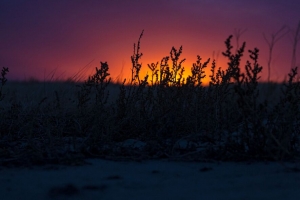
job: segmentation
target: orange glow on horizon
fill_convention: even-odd
[[[69,80],[84,81],[95,72],[95,68],[100,66],[100,61],[108,63],[111,80],[122,82],[125,77],[128,82],[131,78],[131,56],[133,52],[133,44],[138,42],[141,31],[145,30],[140,46],[142,68],[140,74],[140,79],[151,72],[147,65],[153,63],[160,62],[163,57],[170,56],[170,51],[173,46],[178,50],[182,44],[183,49],[180,59],[187,59],[183,64],[185,69],[184,78],[190,75],[192,64],[196,62],[197,55],[201,56],[203,64],[208,58],[214,59],[213,52],[219,52],[220,59],[216,58],[216,70],[220,67],[225,71],[228,62],[220,53],[227,50],[223,42],[232,34],[232,52],[245,41],[246,46],[241,66],[243,72],[245,60],[249,59],[248,49],[259,48],[259,64],[263,67],[261,80],[266,80],[268,76],[268,63],[269,53],[268,44],[264,39],[263,34],[269,39],[285,24],[290,33],[277,40],[272,53],[271,70],[270,76],[272,81],[281,81],[290,73],[293,48],[293,33],[295,36],[299,17],[300,4],[296,0],[286,1],[263,1],[253,0],[257,3],[243,1],[237,2],[228,2],[220,0],[212,1],[185,1],[183,7],[179,0],[169,1],[160,0],[144,1],[117,1],[75,1],[71,4],[61,1],[38,1],[34,3],[27,1],[17,0],[13,2],[9,1],[3,1],[0,7],[2,23],[2,30],[0,40],[0,66],[8,67],[10,71],[7,76],[8,80],[16,80],[20,81],[33,79],[43,81]],[[212,59],[206,69],[204,84],[208,84]],[[300,51],[298,45],[294,61],[296,65],[300,65]],[[244,30],[240,37],[236,37],[237,30]]]
[[[113,82],[122,83],[126,77],[126,83],[130,82],[132,78],[131,70],[132,66],[132,65],[127,64],[129,65],[124,66],[124,68],[119,71],[115,70],[110,72]],[[152,73],[148,66],[148,64],[155,63],[150,61],[148,62],[143,61],[141,58],[141,62],[142,66],[139,75],[140,80],[144,80],[145,76],[148,75],[148,83],[151,84],[152,77]],[[184,63],[183,61],[182,68],[183,66],[184,70],[183,74],[184,82],[186,81],[188,76],[191,76],[191,71],[193,64],[197,61],[191,61],[186,59]],[[209,84],[211,72],[212,60],[211,58],[207,66],[204,70],[204,75],[207,75],[202,79],[202,83],[205,87]],[[172,67],[172,61],[169,60],[168,65],[169,63],[170,70]],[[220,66],[220,62],[216,64],[216,68],[217,70]],[[202,59],[200,64],[202,64],[208,60],[206,59],[207,60]],[[157,69],[158,70],[160,70],[160,62],[158,62]],[[159,76],[160,72],[158,72]],[[221,65],[224,66],[226,65]],[[154,80],[155,82],[155,77]]]

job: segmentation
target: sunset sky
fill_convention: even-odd
[[[178,49],[182,44],[183,48],[182,58],[187,58],[184,67],[188,73],[192,65],[196,60],[196,56],[200,55],[204,61],[212,57],[215,51],[215,59],[218,51],[217,66],[226,68],[226,61],[220,53],[225,50],[224,40],[230,35],[234,34],[234,30],[246,30],[240,37],[240,44],[246,40],[246,50],[256,47],[260,50],[259,62],[264,67],[262,79],[266,79],[267,71],[268,47],[263,36],[263,32],[270,39],[272,34],[279,30],[284,24],[291,31],[275,44],[274,49],[271,76],[272,80],[282,80],[284,75],[288,73],[291,67],[292,49],[292,36],[295,32],[300,19],[300,5],[299,0],[226,0],[117,0],[0,0],[0,67],[7,66],[10,70],[8,78],[12,80],[25,80],[33,77],[42,80],[51,79],[52,75],[57,79],[66,79],[73,76],[83,68],[86,76],[93,73],[95,68],[99,66],[100,61],[108,62],[112,78],[130,78],[131,56],[133,52],[133,44],[137,42],[140,34],[144,29],[144,35],[141,40],[142,68],[144,74],[148,64],[159,61],[165,56],[169,56],[172,46]],[[300,64],[300,43],[297,49],[297,64]],[[233,43],[235,51],[236,43],[234,38]]]

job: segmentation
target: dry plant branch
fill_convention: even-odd
[[[293,41],[292,56],[291,65],[291,69],[295,67],[296,67],[296,54],[298,43],[300,39],[300,20],[297,27],[297,28],[293,35]]]
[[[270,82],[271,70],[271,66],[273,50],[276,43],[286,35],[289,33],[289,29],[285,26],[283,26],[275,33],[271,34],[271,36],[270,41],[264,33],[263,34],[264,39],[266,42],[268,46],[269,50],[269,54],[268,61],[267,66],[268,64],[268,77],[267,81]]]
[[[238,29],[234,29],[234,34],[236,41],[237,46],[236,47],[236,53],[240,47],[239,48],[239,44],[240,36],[246,32],[248,30],[246,29],[242,29],[244,30]]]

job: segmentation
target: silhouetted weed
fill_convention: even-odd
[[[150,71],[150,76],[140,77],[140,72],[143,66],[140,60],[144,54],[140,53],[142,32],[131,56],[132,68],[131,79],[117,85],[111,82],[108,63],[102,61],[99,68],[83,83],[77,83],[77,90],[71,82],[60,83],[54,87],[54,83],[44,83],[40,95],[36,94],[39,89],[35,89],[35,100],[29,98],[30,92],[24,90],[24,94],[16,93],[12,86],[6,85],[5,99],[3,93],[8,68],[3,68],[1,73],[0,104],[1,109],[0,122],[0,142],[4,144],[0,146],[0,163],[7,163],[8,159],[28,158],[28,162],[35,160],[54,160],[58,162],[85,157],[122,158],[162,158],[194,160],[216,159],[221,160],[279,160],[299,158],[300,96],[300,82],[296,79],[297,67],[292,69],[287,80],[284,84],[258,82],[263,68],[258,62],[259,50],[255,48],[247,51],[250,59],[246,61],[245,68],[241,67],[241,60],[245,53],[246,43],[243,43],[233,54],[231,42],[232,35],[225,40],[226,50],[223,54],[228,60],[227,68],[217,68],[215,60],[207,59],[204,63],[199,55],[191,68],[191,75],[184,78],[185,69],[184,64],[185,59],[181,59],[182,45],[178,50],[172,46],[169,56],[164,57],[160,62],[155,62],[147,65]],[[208,85],[204,85],[203,81],[206,76],[205,69],[211,65]],[[36,87],[35,83],[31,83],[30,87]],[[26,83],[21,83],[21,87],[25,87]],[[281,98],[273,99],[272,95]],[[277,92],[277,88],[281,88],[281,92]]]

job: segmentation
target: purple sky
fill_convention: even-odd
[[[86,75],[93,73],[100,61],[107,61],[110,67],[111,77],[116,78],[124,66],[122,78],[129,78],[131,64],[130,57],[133,52],[133,43],[136,43],[141,32],[144,28],[144,35],[141,42],[142,61],[144,74],[148,63],[160,61],[164,56],[168,56],[173,45],[176,49],[183,45],[183,51],[182,58],[186,58],[185,68],[188,73],[192,64],[196,59],[199,54],[205,60],[213,55],[213,51],[221,52],[217,61],[218,67],[226,67],[226,61],[221,54],[225,49],[224,40],[237,29],[247,30],[240,38],[240,44],[246,40],[246,50],[256,47],[260,49],[259,63],[264,67],[262,78],[266,79],[267,71],[268,47],[263,37],[264,32],[268,38],[285,24],[291,32],[276,43],[274,49],[271,76],[273,80],[282,80],[284,75],[288,73],[291,66],[292,50],[292,35],[296,30],[300,17],[300,0],[254,0],[250,1],[232,0],[153,0],[149,1],[137,0],[47,0],[1,0],[0,5],[0,66],[9,67],[10,71],[8,78],[22,80],[33,77],[42,80],[50,78],[54,69],[54,76],[59,79],[71,77],[89,63]],[[297,51],[297,64],[300,64],[300,50],[298,46]],[[236,44],[233,39],[234,50]]]

